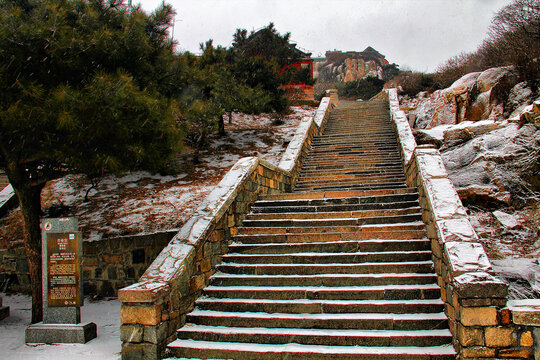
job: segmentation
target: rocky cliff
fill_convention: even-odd
[[[338,51],[326,52],[326,57],[321,59],[314,59],[314,76],[320,82],[344,82],[353,81],[367,77],[376,77],[382,79],[382,67],[388,63],[384,56],[369,46],[363,52],[344,52]]]
[[[538,264],[540,251],[540,94],[531,90],[526,83],[519,83],[516,71],[511,67],[500,67],[465,75],[448,88],[430,93],[421,93],[414,99],[402,97],[401,108],[407,112],[418,144],[429,143],[438,147],[451,178],[463,202],[469,209],[472,221],[488,252],[502,276],[516,283],[528,283],[525,288],[518,290],[514,287],[515,296],[540,296],[540,268]],[[508,270],[515,267],[516,257],[521,259],[521,275]]]

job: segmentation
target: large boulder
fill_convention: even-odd
[[[520,127],[519,123],[501,123],[493,130],[478,136],[470,135],[470,139],[457,146],[450,146],[445,149],[441,149],[441,154],[450,176],[462,200],[465,204],[491,208],[495,208],[501,205],[523,205],[540,192],[540,186],[538,179],[540,148],[540,131],[534,124],[526,124]],[[455,138],[446,139],[446,144],[450,145]]]
[[[480,72],[476,72],[465,75],[453,83],[449,88],[436,91],[432,94],[418,101],[416,108],[410,111],[416,116],[415,128],[431,128],[439,125],[450,124],[456,124],[466,120],[471,121],[477,121],[485,119],[502,120],[506,98],[518,80],[517,72],[512,66],[493,68]]]

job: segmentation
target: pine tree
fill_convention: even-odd
[[[0,166],[4,168],[19,200],[24,220],[25,246],[29,264],[32,287],[32,324],[42,319],[40,220],[41,209],[40,194],[46,182],[72,172],[83,172],[93,177],[98,173],[137,169],[160,171],[179,146],[179,133],[175,124],[179,109],[171,97],[179,92],[185,81],[184,65],[173,55],[173,43],[169,40],[167,30],[171,23],[174,12],[170,6],[163,5],[149,16],[138,8],[129,9],[119,0],[52,0],[48,1],[16,0],[3,0],[0,4]]]

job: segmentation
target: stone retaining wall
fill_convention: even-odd
[[[152,234],[117,237],[88,242],[83,242],[83,252],[82,267],[84,283],[83,288],[84,295],[115,296],[118,290],[137,281],[149,265],[177,232],[169,231]],[[31,289],[28,265],[24,245],[0,250],[0,289],[31,294]]]
[[[314,118],[303,118],[278,167],[254,157],[244,158],[238,161],[213,191],[208,195],[195,214],[174,237],[136,283],[119,291],[118,296],[121,303],[121,321],[122,359],[157,359],[164,355],[165,346],[176,338],[176,330],[185,323],[186,314],[193,309],[196,298],[200,296],[203,288],[208,285],[210,276],[215,273],[215,266],[221,262],[221,256],[227,252],[228,243],[249,211],[250,205],[262,194],[290,192],[311,144],[312,137],[321,133],[331,110],[337,101],[337,95],[331,92],[329,97],[323,99]]]
[[[482,359],[540,359],[540,300],[507,301],[508,285],[493,275],[491,264],[469,220],[465,209],[448,175],[438,150],[429,146],[417,146],[404,113],[400,110],[396,89],[386,90],[394,127],[397,134],[408,186],[418,188],[420,204],[423,210],[423,219],[426,224],[433,251],[433,259],[443,300],[458,358],[463,360]]]

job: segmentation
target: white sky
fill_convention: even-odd
[[[313,53],[312,57],[323,56],[326,50],[359,51],[371,46],[383,54],[390,63],[397,63],[400,67],[429,72],[452,56],[464,51],[474,51],[486,36],[486,32],[494,13],[512,1],[508,0],[301,0],[167,0],[177,11],[174,34],[180,49],[198,53],[200,44],[212,38],[215,44],[231,46],[233,32],[238,28],[256,30],[273,22],[280,33],[290,32],[292,41],[297,43],[299,47]],[[140,3],[145,11],[153,11],[162,0],[133,0],[133,4]]]

